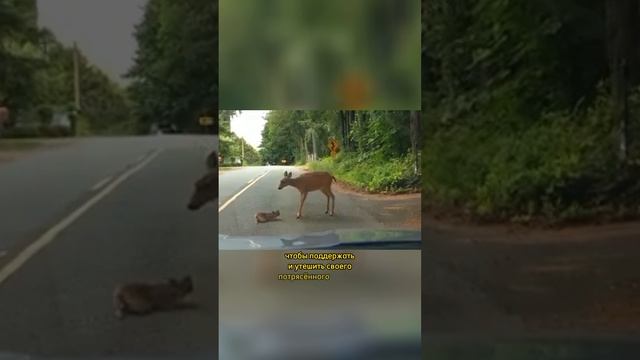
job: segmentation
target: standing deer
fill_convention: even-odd
[[[299,208],[297,214],[297,219],[302,218],[302,209],[308,193],[313,191],[320,190],[327,198],[327,205],[325,213],[326,214],[334,215],[335,202],[335,195],[332,193],[331,188],[332,182],[337,180],[332,175],[327,172],[311,172],[305,173],[295,178],[292,178],[292,173],[285,171],[284,173],[284,177],[280,182],[278,190],[280,190],[287,186],[295,187],[300,193],[301,196]],[[333,200],[330,214],[329,211],[329,204],[331,199]]]

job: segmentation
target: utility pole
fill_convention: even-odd
[[[76,41],[73,46],[73,52],[74,74],[74,96],[75,106],[74,113],[72,117],[72,131],[73,135],[76,135],[78,117],[80,110],[80,85],[79,62],[79,55]]]
[[[317,144],[317,134],[314,129],[314,131],[312,135],[313,151],[313,160],[316,161],[317,161],[318,157]]]
[[[245,157],[244,152],[244,140],[245,139],[241,138],[241,166],[244,166],[244,161]]]
[[[79,63],[79,59],[78,52],[77,43],[74,42],[73,49],[74,72],[74,85],[75,103],[76,111],[80,111],[80,94]]]

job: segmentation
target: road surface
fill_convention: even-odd
[[[13,352],[52,356],[144,356],[165,355],[181,357],[216,354],[213,332],[217,317],[217,258],[215,206],[207,206],[196,212],[189,212],[186,207],[195,180],[205,172],[205,156],[217,145],[214,137],[181,135],[113,138],[91,138],[76,140],[67,145],[34,152],[0,165],[0,301],[0,352]],[[114,286],[119,282],[135,280],[161,280],[191,273],[195,283],[194,297],[200,306],[196,310],[165,313],[146,317],[117,320],[113,315],[111,296]],[[27,249],[35,244],[42,245],[38,252],[29,253]]]
[[[640,222],[634,222],[596,226],[581,226],[557,230],[530,229],[502,226],[473,226],[462,224],[448,224],[424,216],[423,221],[425,283],[431,284],[422,288],[424,318],[431,319],[426,325],[427,335],[432,338],[439,336],[460,336],[472,338],[507,339],[548,338],[556,339],[577,338],[613,340],[638,339],[640,335],[640,268],[637,257],[640,252]]]
[[[324,213],[326,208],[326,198],[320,191],[310,192],[304,204],[302,220],[295,219],[300,197],[299,193],[293,186],[277,190],[285,170],[294,172],[294,177],[303,172],[300,168],[277,166],[269,167],[248,167],[222,171],[220,175],[220,210],[219,219],[220,233],[230,235],[297,235],[339,229],[405,228],[420,230],[420,194],[392,196],[368,195],[354,193],[334,184],[332,189],[336,197],[335,204],[335,215],[332,217]],[[265,212],[279,210],[281,214],[281,221],[256,224],[255,212]]]

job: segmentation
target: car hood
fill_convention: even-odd
[[[298,235],[260,236],[249,235],[245,236],[219,235],[219,250],[271,250],[294,249],[316,249],[340,247],[352,247],[356,249],[366,245],[387,244],[391,246],[410,243],[419,244],[421,240],[421,231],[398,229],[342,229],[336,230]]]

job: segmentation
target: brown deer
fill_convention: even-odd
[[[218,156],[216,151],[213,151],[207,156],[206,161],[207,169],[210,170],[212,170],[217,169],[218,165]]]
[[[302,218],[302,209],[308,193],[313,191],[320,190],[327,198],[327,205],[325,213],[326,214],[334,215],[335,202],[335,195],[332,193],[331,188],[332,182],[337,180],[332,175],[327,172],[307,172],[295,178],[292,178],[292,173],[285,171],[284,173],[284,177],[280,182],[278,190],[280,190],[287,186],[295,187],[300,193],[301,197],[299,207],[297,214],[297,219]],[[331,212],[329,212],[329,204],[331,199],[333,200],[331,208]]]
[[[194,191],[187,206],[189,210],[194,211],[199,209],[208,202],[215,202],[218,197],[218,172],[210,171],[196,182]]]
[[[209,171],[195,183],[195,187],[190,200],[187,206],[189,210],[193,211],[197,210],[207,203],[216,201],[218,197],[218,174],[217,170],[218,166],[218,156],[216,151],[214,149],[208,156],[206,160],[206,164]]]

